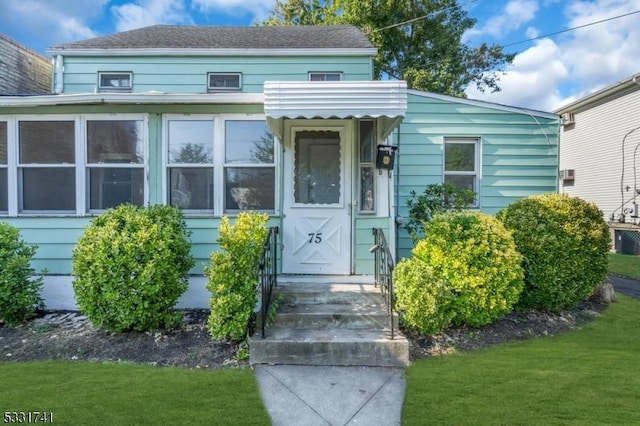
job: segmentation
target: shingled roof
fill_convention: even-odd
[[[367,38],[357,27],[348,25],[326,26],[265,26],[261,27],[217,26],[188,26],[156,25],[71,43],[54,46],[51,50],[116,49],[347,49],[362,48],[369,49],[373,47]]]

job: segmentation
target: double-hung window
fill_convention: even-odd
[[[188,210],[212,211],[214,207],[214,150],[214,123],[213,119],[193,120],[176,119],[167,121],[168,157],[168,204]]]
[[[88,207],[90,211],[107,209],[126,203],[144,205],[144,155],[143,122],[139,120],[94,120],[88,119],[86,123],[87,176],[88,200]]]
[[[76,158],[75,151],[76,129],[76,122],[72,120],[62,121],[18,121],[18,211],[28,213],[76,213]]]
[[[478,193],[479,166],[479,148],[480,142],[478,138],[446,138],[444,141],[444,182],[452,184],[461,189],[467,189]],[[477,205],[478,201],[477,196],[474,205]]]
[[[7,152],[8,142],[8,123],[5,121],[0,121],[0,213],[7,213],[8,209],[8,156]]]
[[[225,197],[224,208],[225,212],[247,210],[273,211],[275,207],[275,168],[274,139],[264,120],[226,120],[225,125],[225,160],[224,171]]]

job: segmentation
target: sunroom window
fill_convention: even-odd
[[[18,129],[18,152],[19,212],[72,212],[76,210],[75,149],[75,121],[20,121]]]
[[[144,205],[144,154],[142,120],[91,120],[86,122],[87,148],[87,181],[89,210],[101,210],[117,206],[126,203],[137,205]]]
[[[224,208],[225,212],[243,210],[252,210],[273,211],[275,207],[275,170],[274,137],[269,131],[265,121],[247,120],[226,120],[225,125],[225,160],[224,175],[225,197]]]
[[[190,210],[214,210],[214,195],[213,180],[214,172],[213,157],[214,139],[214,120],[169,120],[168,125],[168,200],[171,205]]]

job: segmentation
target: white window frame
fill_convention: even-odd
[[[63,217],[74,216],[80,217],[98,215],[102,210],[89,210],[89,189],[87,177],[88,173],[86,125],[87,121],[133,121],[142,121],[142,144],[143,164],[136,164],[136,168],[143,168],[144,181],[143,186],[143,205],[149,204],[148,160],[148,114],[92,114],[88,115],[66,114],[53,114],[51,115],[15,115],[2,120],[7,122],[7,153],[8,159],[7,163],[8,199],[8,213],[1,213],[10,217],[44,217],[59,216]],[[75,134],[74,147],[75,162],[73,166],[75,171],[76,199],[75,209],[71,211],[19,211],[21,193],[19,186],[19,169],[23,166],[19,163],[18,152],[19,154],[18,125],[21,121],[29,122],[40,121],[73,121]],[[35,165],[32,167],[49,167],[49,165]],[[68,167],[63,165],[59,167]]]
[[[266,122],[266,116],[262,114],[164,114],[162,125],[163,138],[162,143],[162,199],[164,204],[169,204],[168,184],[169,186],[169,169],[178,165],[169,163],[168,152],[169,143],[168,126],[169,121],[191,121],[213,120],[213,193],[213,210],[183,209],[184,216],[194,217],[201,216],[212,217],[220,217],[224,215],[234,216],[241,212],[240,210],[224,211],[225,192],[224,171],[227,165],[225,159],[225,146],[226,142],[225,127],[226,121],[257,121]],[[274,136],[274,163],[266,165],[253,163],[248,165],[243,163],[229,163],[228,167],[273,167],[275,171],[274,194],[274,210],[254,210],[278,216],[280,209],[279,201],[280,181],[280,141]],[[194,164],[190,167],[197,167],[202,165]]]
[[[473,137],[467,136],[457,137],[448,136],[443,138],[442,153],[442,163],[443,177],[442,181],[445,182],[446,176],[475,176],[473,190],[476,194],[475,200],[471,207],[476,208],[480,208],[480,200],[481,196],[480,192],[481,184],[481,153],[482,141],[480,137]],[[474,171],[446,171],[446,143],[466,144],[470,144],[474,145]]]
[[[131,92],[133,87],[133,73],[128,71],[98,71],[98,92]],[[124,77],[128,80],[129,84],[128,86],[109,86],[103,85],[103,76],[113,76]]]
[[[243,84],[243,77],[242,73],[238,72],[207,72],[207,92],[230,91],[241,91]],[[221,87],[211,86],[211,76],[232,76],[238,78],[238,86]]]
[[[0,164],[0,169],[5,169],[7,172],[7,188],[4,189],[7,191],[7,210],[0,210],[0,216],[8,214],[9,208],[9,199],[11,198],[9,195],[9,188],[11,188],[9,181],[10,158],[9,151],[9,145],[10,135],[9,137],[10,129],[10,124],[8,119],[0,119],[0,123],[4,123],[6,127],[6,154],[7,158],[6,160],[6,164]]]
[[[79,153],[82,159],[82,164],[78,173],[78,180],[80,180],[84,188],[82,200],[78,202],[78,211],[84,210],[84,214],[100,214],[105,209],[90,209],[90,197],[89,168],[122,168],[126,165],[127,168],[143,170],[143,205],[149,205],[148,170],[148,147],[149,143],[148,134],[148,116],[139,114],[94,114],[81,116],[81,144],[76,141],[76,145],[81,145]],[[89,163],[88,154],[88,136],[86,130],[88,121],[142,121],[142,163]]]
[[[343,72],[339,71],[311,71],[309,72],[308,73],[308,80],[311,81],[321,82],[328,81],[343,81]],[[329,80],[325,79],[330,75],[336,75],[339,77],[338,80]],[[322,78],[319,80],[313,80],[314,75],[315,76],[319,76]]]

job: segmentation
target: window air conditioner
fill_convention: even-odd
[[[566,113],[561,115],[561,124],[564,126],[571,125],[575,123],[575,117],[574,113]]]
[[[563,169],[565,170],[560,170],[560,179],[563,181],[571,181],[575,180],[575,169]]]

